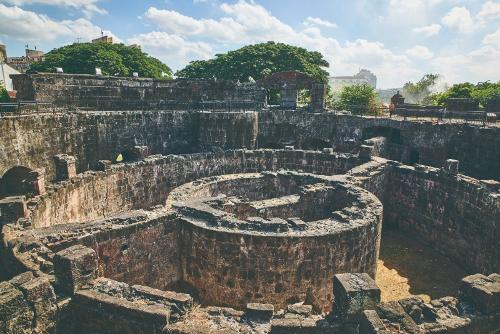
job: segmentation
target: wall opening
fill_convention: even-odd
[[[30,174],[33,170],[29,168],[22,166],[14,166],[5,172],[0,181],[0,197],[14,196],[19,195],[27,195],[35,193],[35,189],[33,183],[32,177]]]
[[[389,127],[379,126],[370,127],[363,129],[363,134],[362,139],[364,140],[369,139],[375,137],[383,137],[387,138],[388,142],[392,144],[397,144],[401,145],[403,142],[401,135],[401,130]]]

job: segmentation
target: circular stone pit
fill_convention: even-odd
[[[180,220],[180,239],[183,253],[182,273],[183,281],[196,290],[202,304],[242,308],[249,302],[271,302],[277,307],[300,301],[313,304],[317,311],[328,311],[332,304],[332,278],[335,274],[349,272],[364,272],[375,275],[380,243],[380,235],[382,219],[382,204],[374,195],[339,178],[285,171],[271,172],[227,175],[205,178],[181,186],[171,191],[165,207],[176,209]]]

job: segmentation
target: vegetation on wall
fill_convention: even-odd
[[[29,72],[54,72],[57,67],[61,67],[65,73],[78,74],[95,74],[95,67],[102,69],[102,75],[127,76],[132,76],[133,72],[137,72],[140,77],[145,77],[159,79],[172,79],[172,70],[156,58],[149,56],[138,48],[129,46],[122,44],[98,43],[76,43],[55,49],[47,53],[44,60],[31,65]]]
[[[177,72],[176,76],[183,78],[193,78],[237,80],[241,82],[248,82],[253,79],[258,80],[273,73],[285,71],[299,71],[310,75],[316,78],[322,82],[326,83],[329,75],[325,69],[330,65],[323,57],[321,53],[307,50],[303,48],[293,46],[281,43],[269,42],[246,46],[239,49],[222,54],[217,54],[214,59],[206,60],[193,61],[183,69]]]
[[[0,85],[0,103],[3,102],[9,102],[10,100],[10,98],[6,89],[1,83]]]

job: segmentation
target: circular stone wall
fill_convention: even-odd
[[[271,302],[278,307],[283,307],[287,304],[304,300],[316,306],[317,310],[330,310],[332,302],[332,278],[334,274],[348,272],[365,272],[374,277],[379,250],[382,215],[382,205],[376,197],[367,191],[335,178],[292,172],[235,174],[207,178],[186,184],[173,190],[167,200],[167,207],[176,209],[180,218],[180,240],[183,254],[182,273],[183,281],[196,289],[202,304],[243,307],[249,302]]]

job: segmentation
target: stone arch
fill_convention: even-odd
[[[27,167],[23,166],[13,166],[5,172],[0,180],[0,197],[14,196],[19,195],[26,195],[36,193],[36,190],[33,183],[33,176],[32,174],[33,170]]]
[[[364,140],[376,137],[383,137],[387,138],[388,142],[394,144],[399,144],[399,145],[403,144],[401,133],[400,129],[384,126],[375,126],[371,127],[363,128],[362,139]]]

